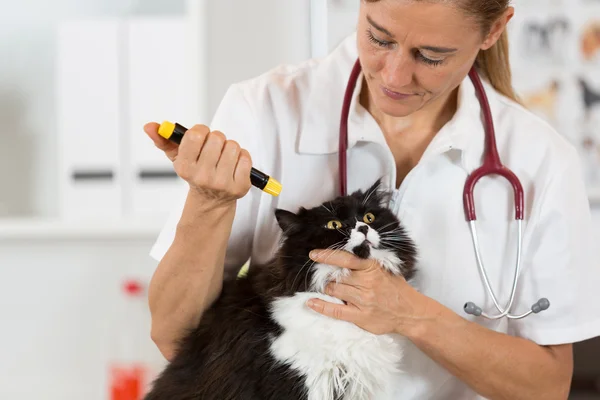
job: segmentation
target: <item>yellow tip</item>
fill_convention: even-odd
[[[282,186],[279,182],[272,178],[270,178],[265,187],[263,191],[274,196],[278,196],[281,192]]]
[[[237,277],[238,278],[242,278],[247,276],[249,269],[249,263],[246,263],[239,271]]]
[[[164,121],[160,126],[158,130],[159,135],[165,138],[165,139],[169,139],[174,131],[175,129],[175,124],[171,123],[172,122]]]

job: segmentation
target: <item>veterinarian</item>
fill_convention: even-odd
[[[218,297],[223,279],[234,279],[240,267],[251,257],[252,265],[264,263],[277,249],[280,232],[273,214],[276,207],[290,210],[317,205],[339,194],[342,172],[338,165],[341,113],[349,77],[358,58],[361,70],[356,86],[352,88],[348,119],[347,192],[367,188],[379,177],[394,192],[390,204],[417,244],[420,253],[418,289],[401,278],[392,278],[371,262],[342,251],[314,254],[313,260],[352,269],[351,277],[344,284],[331,284],[326,292],[347,302],[346,306],[317,301],[309,305],[317,312],[351,322],[375,334],[397,333],[408,338],[404,378],[397,383],[399,399],[567,399],[573,368],[572,343],[600,335],[600,269],[594,257],[590,212],[577,151],[547,124],[519,105],[511,85],[506,27],[515,11],[506,1],[458,0],[445,1],[361,0],[357,31],[323,60],[311,60],[296,66],[281,66],[257,78],[230,86],[210,126],[196,125],[188,131],[179,146],[159,137],[156,123],[148,123],[144,131],[172,161],[185,186],[185,194],[150,252],[160,262],[151,282],[149,298],[152,320],[152,338],[167,359],[171,359],[181,334],[200,320],[202,312]],[[481,165],[485,147],[485,120],[469,71],[475,66],[488,98],[501,161],[518,176],[524,191],[521,270],[511,315],[526,313],[541,297],[550,300],[549,308],[521,319],[491,319],[465,312],[465,303],[472,302],[490,315],[498,314],[481,275],[462,201],[466,177]],[[491,177],[480,180],[474,192],[479,249],[492,287],[502,307],[508,303],[519,249],[513,189],[504,178]],[[251,187],[248,177],[251,165],[281,181],[283,189],[278,198]]]

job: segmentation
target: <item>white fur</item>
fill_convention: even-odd
[[[300,292],[291,297],[279,298],[273,303],[272,316],[280,324],[284,331],[280,337],[271,339],[270,353],[279,361],[285,363],[304,376],[309,400],[369,400],[392,397],[392,388],[396,377],[403,372],[398,367],[402,359],[404,338],[398,335],[374,335],[348,322],[329,318],[312,310],[305,305],[310,298],[319,298],[329,302],[341,304],[340,300],[322,293],[329,281],[341,281],[350,272],[346,269],[324,264],[315,264],[311,289],[315,292]],[[372,246],[370,258],[377,259],[383,267],[393,273],[400,273],[402,263],[392,251],[373,248],[379,245],[379,234],[370,227],[366,236],[357,231],[358,227],[366,224],[358,222],[347,244],[344,249],[350,251],[368,239]],[[345,392],[343,399],[336,398],[336,393]]]
[[[317,292],[323,293],[327,284],[332,281],[338,283],[342,281],[344,277],[348,276],[350,272],[348,269],[330,265],[326,264],[316,264],[313,266],[314,272],[310,289]]]
[[[371,249],[371,258],[377,259],[381,263],[382,267],[395,275],[400,275],[402,267],[402,262],[395,253],[389,250],[385,249]]]
[[[338,299],[319,293],[309,292],[300,292],[291,297],[279,298],[273,305],[273,316],[284,329],[284,333],[272,341],[270,351],[277,360],[285,363],[305,377],[309,400],[336,400],[336,390],[340,391],[346,386],[346,393],[342,400],[372,400],[376,398],[390,398],[395,376],[401,373],[398,367],[402,357],[402,337],[395,335],[375,335],[365,331],[351,323],[326,317],[307,307],[306,302],[311,298],[320,298],[330,302],[341,303]]]

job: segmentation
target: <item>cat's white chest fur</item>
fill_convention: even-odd
[[[391,398],[392,385],[401,372],[399,366],[402,356],[404,338],[398,335],[374,335],[359,328],[355,325],[347,322],[326,317],[308,308],[305,303],[311,298],[320,298],[333,303],[341,303],[339,300],[323,294],[312,292],[300,292],[291,297],[281,298],[274,302],[272,316],[285,330],[280,337],[273,339],[270,348],[271,354],[278,360],[287,364],[305,377],[309,400],[375,400]],[[336,394],[343,391],[345,395],[339,399]]]

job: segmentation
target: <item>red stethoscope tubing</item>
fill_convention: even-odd
[[[476,184],[482,177],[495,174],[503,177],[509,181],[513,188],[515,201],[515,220],[524,220],[524,194],[522,186],[517,176],[501,163],[498,153],[493,122],[489,102],[480,78],[474,65],[469,72],[469,76],[474,85],[482,110],[485,130],[485,150],[483,164],[469,175],[465,183],[463,194],[463,200],[464,210],[468,221],[476,221],[476,216],[473,193]],[[347,83],[341,115],[339,141],[339,156],[340,190],[342,195],[347,195],[347,159],[348,137],[348,120],[352,99],[361,71],[361,66],[358,59],[354,65]]]

